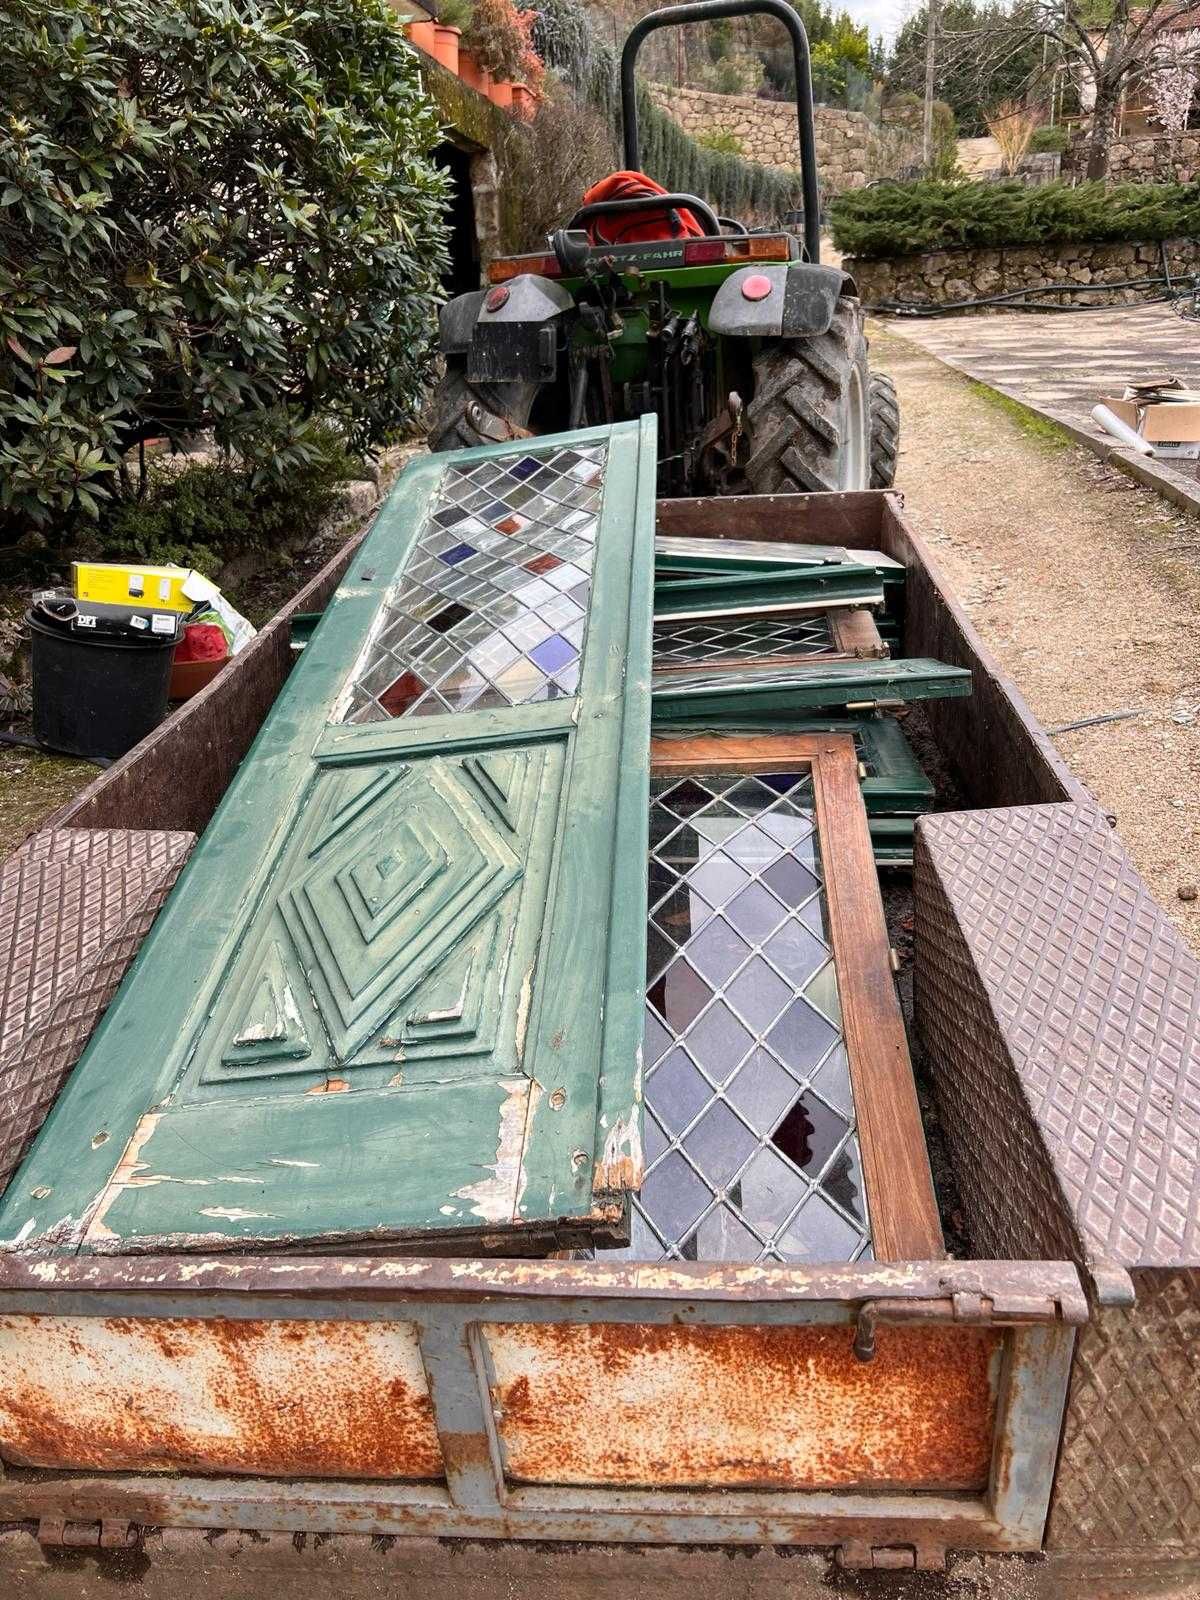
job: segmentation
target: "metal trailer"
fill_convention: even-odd
[[[256,1595],[297,1579],[314,1595],[515,1592],[573,1595],[613,1583],[691,1594],[1155,1595],[1200,1593],[1200,1405],[1193,1340],[1200,1312],[1195,1149],[1200,1111],[1200,966],[1141,882],[1112,830],[978,638],[893,493],[660,503],[659,532],[703,535],[733,519],[742,538],[823,540],[885,552],[905,565],[908,649],[972,671],[974,695],[927,704],[928,723],[973,808],[918,822],[915,870],[915,1031],[940,1102],[972,1238],[991,1259],[814,1268],[329,1256],[0,1257],[0,1569],[12,1594],[72,1598],[119,1581],[130,1595]],[[352,557],[346,550],[260,635],[243,659],[51,820],[58,829],[200,830],[288,673],[292,620],[322,608]],[[199,752],[196,783],[174,782],[184,752]]]

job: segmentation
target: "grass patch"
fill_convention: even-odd
[[[1070,435],[1060,426],[1021,402],[981,381],[969,377],[966,382],[973,394],[1009,419],[1027,436],[1055,449],[1062,449],[1075,443]]]
[[[51,813],[71,799],[87,784],[99,775],[99,768],[94,764],[32,750],[27,747],[0,745],[0,861],[16,848],[27,834],[37,829]]]

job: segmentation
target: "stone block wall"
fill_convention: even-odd
[[[656,85],[650,87],[656,102],[693,138],[715,132],[730,134],[739,141],[741,155],[763,165],[796,169],[799,163],[795,106],[790,102],[777,102],[746,95],[723,95],[703,90]],[[815,111],[815,136],[822,193],[829,195],[860,187],[874,177],[889,176],[920,159],[921,133],[909,116],[878,126],[862,113],[819,105]]]
[[[1162,276],[1162,253],[1158,242],[1084,242],[983,249],[958,249],[872,260],[846,258],[842,265],[854,276],[861,298],[868,306],[896,300],[936,305],[1026,289],[1052,283],[1073,286],[1113,284]],[[1051,303],[1084,304],[1133,303],[1161,292],[1160,287],[1149,284],[1144,288],[1113,289],[1109,295],[1069,292],[1045,299]],[[1182,239],[1165,242],[1166,257],[1173,275],[1200,271],[1200,240]]]
[[[1200,177],[1200,130],[1159,136],[1114,140],[1110,147],[1109,177],[1111,181],[1177,182],[1190,183]],[[1063,156],[1063,173],[1084,177],[1088,151],[1083,141],[1079,141]]]

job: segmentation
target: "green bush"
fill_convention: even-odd
[[[310,442],[315,416],[331,415],[353,449],[375,447],[415,410],[425,383],[444,246],[445,179],[427,158],[438,137],[437,116],[420,87],[416,57],[380,0],[7,0],[0,31],[0,542],[42,527],[61,540],[81,512],[95,517],[102,499],[132,493],[125,455],[137,442],[160,435],[174,441],[209,426],[259,482],[269,474],[285,480],[316,457]]]
[[[744,154],[744,147],[740,139],[734,134],[726,130],[711,129],[695,135],[695,142],[703,148],[714,151],[740,156]]]
[[[1153,240],[1200,236],[1200,184],[1086,183],[1073,188],[1061,182],[1033,187],[1017,182],[991,183],[920,181],[912,183],[887,183],[841,195],[829,208],[833,243],[847,255],[870,259],[959,247],[994,247],[1070,241]]]
[[[151,464],[142,496],[105,506],[98,524],[77,540],[76,554],[94,559],[138,559],[149,564],[178,563],[215,576],[225,562],[240,554],[280,550],[313,537],[339,498],[340,486],[363,473],[362,463],[349,455],[330,428],[316,428],[309,439],[311,458],[279,481],[223,460],[201,461],[178,470],[169,460]]]
[[[1034,154],[1043,153],[1064,153],[1070,145],[1070,136],[1065,128],[1055,125],[1043,125],[1034,130],[1029,143],[1029,151]]]

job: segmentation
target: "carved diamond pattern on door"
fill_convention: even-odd
[[[202,1069],[201,1083],[291,1072],[379,1066],[453,1054],[468,1057],[455,1076],[495,1067],[478,1059],[491,1054],[506,960],[495,951],[501,927],[511,939],[530,842],[552,838],[561,772],[561,748],[546,745],[522,750],[422,759],[365,770],[326,769],[317,776],[308,804],[310,823],[295,836],[287,886],[268,913],[269,933],[262,945],[252,935],[227,980],[232,997],[199,1047],[201,1059],[218,1043],[220,1058]],[[304,1016],[310,1005],[316,1008],[316,1025]]]

